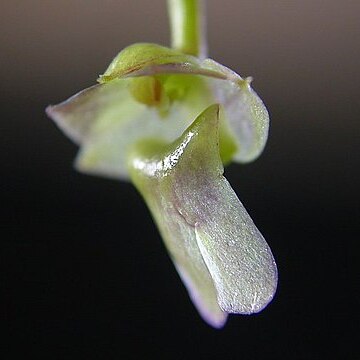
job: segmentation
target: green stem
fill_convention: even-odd
[[[206,53],[205,22],[204,5],[202,0],[168,0],[168,10],[170,22],[171,34],[171,44],[173,48],[181,51],[184,53],[201,57],[206,57]]]

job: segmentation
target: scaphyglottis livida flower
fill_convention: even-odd
[[[177,270],[187,289],[194,304],[205,321],[218,329],[225,324],[228,313],[249,314],[261,311],[273,299],[277,284],[277,269],[271,250],[223,174],[224,166],[231,162],[246,163],[256,159],[264,149],[268,137],[269,117],[264,104],[251,87],[251,78],[243,78],[234,72],[197,51],[188,51],[185,45],[194,44],[183,34],[189,27],[176,20],[185,41],[171,48],[149,43],[134,44],[121,51],[98,80],[98,84],[80,92],[62,103],[47,108],[47,113],[64,133],[80,147],[75,163],[75,168],[82,172],[132,182],[145,200]],[[197,1],[168,0],[171,18],[181,15],[194,15],[196,21]],[[197,34],[199,26],[194,26],[193,33]],[[193,48],[201,49],[199,43]]]

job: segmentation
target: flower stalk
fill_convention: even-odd
[[[201,0],[168,0],[168,10],[170,23],[171,37],[171,46],[175,49],[187,54],[203,58],[207,56],[206,38],[204,8],[204,2]]]

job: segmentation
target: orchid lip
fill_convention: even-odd
[[[222,313],[252,314],[260,311],[266,307],[273,298],[277,285],[277,269],[271,250],[227,181],[223,176],[223,168],[219,154],[218,138],[219,134],[219,105],[212,105],[202,113],[173,145],[149,141],[135,147],[129,162],[131,179],[147,203],[176,267],[200,313],[208,323],[220,328],[226,319]]]

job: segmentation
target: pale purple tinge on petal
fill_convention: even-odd
[[[212,297],[211,299],[215,303],[210,307],[207,302],[203,297],[184,269],[183,269],[174,262],[175,267],[184,284],[188,291],[191,300],[198,311],[203,320],[211,326],[215,328],[220,329],[225,326],[228,316],[228,314],[220,308],[217,302],[217,299]]]
[[[262,152],[267,142],[269,127],[269,115],[262,101],[251,87],[247,81],[240,84],[229,82],[219,84],[220,80],[214,80],[211,82],[214,95],[217,102],[223,105],[224,109],[224,114],[231,133],[236,143],[238,149],[233,158],[233,162],[246,163],[255,160]]]
[[[185,141],[168,156],[156,158],[131,155],[130,159],[130,173],[132,177],[132,181],[144,198],[155,221],[165,245],[176,268],[188,291],[190,297],[199,313],[207,323],[216,328],[221,328],[226,322],[227,314],[219,307],[216,290],[212,279],[197,244],[194,225],[187,222],[182,215],[172,191],[169,192],[169,182],[172,178],[172,168],[186,145],[191,139],[191,134]]]
[[[192,138],[185,148],[172,175],[172,188],[176,205],[187,223],[194,224],[197,244],[216,287],[220,307],[225,311],[231,313],[249,314],[261,311],[272,299],[275,293],[277,285],[277,268],[269,246],[253,222],[228,182],[222,175],[223,169],[219,155],[218,141],[218,123],[211,119],[211,107],[203,116],[198,118],[197,135]]]
[[[217,296],[217,292],[210,274],[199,250],[196,239],[195,230],[193,226],[187,223],[179,212],[172,200],[163,193],[164,189],[156,185],[155,182],[149,182],[151,194],[145,195],[144,197],[161,234],[165,245],[193,303],[201,316],[207,323],[216,328],[222,328],[226,322],[227,314],[219,307]]]
[[[107,86],[95,85],[79,92],[63,102],[59,104],[47,107],[46,112],[49,117],[53,119],[57,126],[73,141],[80,146],[85,142],[95,123],[101,118],[103,110],[120,100],[128,98],[128,93],[126,89],[126,83],[115,81]]]
[[[259,312],[272,300],[277,287],[277,271],[275,262],[269,247],[227,181],[223,176],[223,168],[219,154],[218,113],[218,106],[212,106],[199,116],[178,140],[164,150],[150,156],[140,153],[134,153],[132,160],[132,180],[143,196],[150,209],[164,241],[194,303],[205,321],[215,327],[222,327],[226,320],[225,313],[249,314]]]
[[[228,182],[224,179],[208,191],[209,196],[203,193],[206,204],[201,211],[203,220],[198,222],[195,229],[197,242],[204,260],[210,272],[217,290],[219,304],[222,309],[229,313],[249,314],[261,311],[272,299],[275,293],[277,285],[277,268],[270,248],[246,211]]]

